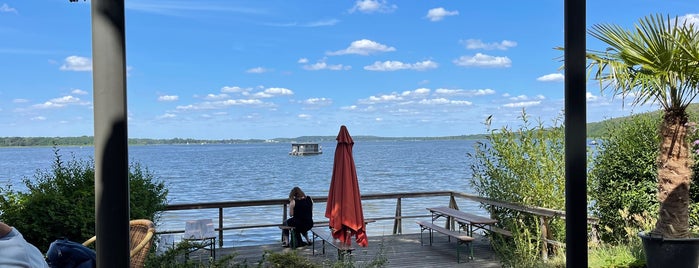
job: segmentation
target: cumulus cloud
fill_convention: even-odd
[[[589,101],[596,101],[599,97],[595,95],[594,95],[590,92],[586,92],[586,100]]]
[[[157,119],[168,119],[174,118],[178,117],[174,114],[170,113],[165,113],[165,114],[158,116]]]
[[[269,72],[272,70],[261,67],[257,67],[253,68],[246,70],[246,73],[258,73],[256,74]]]
[[[37,117],[33,117],[29,120],[36,121],[45,121],[47,118],[43,116],[35,116]]]
[[[80,89],[73,89],[71,92],[71,94],[80,95],[85,95],[89,93],[85,91]]]
[[[475,49],[494,50],[506,50],[513,47],[517,46],[516,42],[508,40],[504,40],[500,42],[485,43],[479,39],[467,39],[469,40],[461,41],[464,45],[465,43],[466,48],[471,50]]]
[[[352,42],[349,47],[345,49],[332,52],[327,52],[326,55],[339,55],[354,54],[366,56],[372,54],[395,51],[396,49],[393,47],[387,46],[371,40],[365,39],[361,39]]]
[[[340,64],[328,64],[326,63],[326,59],[325,58],[313,64],[306,64],[302,66],[303,69],[311,71],[324,70],[331,70],[335,71],[346,70],[350,70],[352,66],[347,66]],[[305,59],[304,59],[303,63],[307,63],[309,61]],[[302,63],[300,59],[298,63]]]
[[[472,102],[463,100],[451,100],[444,98],[435,98],[431,99],[425,99],[421,100],[417,103],[427,105],[461,105],[468,106],[472,105]]]
[[[252,89],[248,88],[243,88],[236,86],[223,86],[225,87],[221,88],[221,92],[228,93],[235,93],[248,92]]]
[[[312,116],[308,114],[300,114],[296,117],[304,119],[309,118],[313,117]]]
[[[90,103],[79,100],[81,99],[76,97],[69,95],[61,97],[52,99],[43,103],[39,104],[32,105],[32,108],[41,109],[61,108],[66,106],[74,104],[79,105],[87,105]]]
[[[458,89],[451,89],[439,88],[435,90],[435,94],[443,95],[456,96],[465,96],[469,97],[478,96],[490,95],[495,94],[495,91],[491,89],[474,89],[470,90]]]
[[[699,14],[687,14],[683,16],[680,16],[679,18],[679,22],[677,22],[681,24],[685,23],[689,24],[693,24],[698,27],[699,27]]]
[[[308,63],[310,61],[306,58],[300,58],[297,62],[297,63],[304,64]]]
[[[320,106],[324,106],[331,105],[332,103],[332,99],[326,98],[310,98],[305,100],[301,103],[308,105]]]
[[[167,102],[176,101],[180,98],[176,95],[161,95],[163,96],[159,96],[157,100],[163,102]]]
[[[459,12],[457,11],[449,11],[443,8],[444,7],[440,7],[438,8],[434,8],[429,10],[426,16],[429,20],[435,22],[435,21],[439,21],[448,16],[454,16],[459,14]]]
[[[477,55],[471,56],[462,56],[459,58],[454,60],[453,63],[459,66],[463,66],[488,67],[498,68],[499,67],[511,67],[511,60],[507,57],[502,57],[492,56],[480,53],[475,54]]]
[[[548,82],[563,82],[565,79],[564,75],[560,73],[551,73],[553,74],[548,74],[537,78],[537,81]]]
[[[438,67],[437,63],[430,60],[419,62],[413,64],[400,62],[401,61],[385,61],[383,62],[377,61],[370,65],[364,67],[365,70],[374,71],[386,71],[409,70],[414,70],[423,71],[429,69],[434,69]]]
[[[271,88],[268,88],[261,92],[256,92],[258,93],[253,94],[253,97],[258,98],[270,98],[278,96],[287,95],[292,95],[294,94],[292,90],[285,88],[280,88],[275,87]]]
[[[65,71],[92,71],[92,63],[90,58],[83,57],[77,56],[70,56],[66,58],[65,59],[63,65],[61,65],[59,69]]]
[[[397,6],[393,4],[388,4],[386,0],[359,0],[355,2],[355,5],[348,11],[351,13],[357,12],[366,13],[376,13],[374,12],[383,13],[388,13],[392,12],[397,9]]]
[[[0,13],[13,13],[17,14],[19,12],[16,9],[11,7],[5,3],[3,3],[0,7]]]
[[[229,95],[224,93],[220,93],[222,94],[207,94],[204,98],[204,99],[209,100],[220,100],[229,98]]]
[[[517,108],[534,106],[538,105],[542,102],[540,101],[527,101],[523,102],[509,103],[503,105],[503,107],[512,108]]]

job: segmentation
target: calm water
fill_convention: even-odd
[[[129,158],[142,164],[168,185],[170,204],[286,198],[292,187],[299,186],[310,196],[327,196],[332,169],[335,143],[322,143],[324,154],[312,156],[289,156],[290,144],[283,143],[263,144],[134,146],[129,148]],[[354,157],[358,175],[361,194],[450,190],[471,193],[469,159],[466,154],[473,151],[474,141],[402,141],[398,142],[356,142],[354,148]],[[53,148],[0,148],[0,182],[3,186],[9,183],[22,190],[21,178],[32,178],[36,171],[49,169],[53,160]],[[231,226],[282,222],[282,206],[224,210],[224,226]],[[228,230],[224,238],[224,246],[235,246],[267,243],[279,240],[279,230],[275,228]],[[184,228],[184,221],[192,219],[211,218],[217,221],[217,210],[193,210],[191,211],[165,213],[157,226],[158,230],[180,230]],[[448,196],[434,199],[403,199],[403,215],[426,214],[425,206],[448,205]],[[395,212],[395,200],[385,201],[364,201],[363,206],[365,217],[393,216]],[[93,157],[93,147],[60,147],[60,153],[66,160],[74,157],[80,159]],[[393,221],[380,221],[367,226],[369,235],[391,234]],[[325,203],[317,203],[314,209],[314,218],[318,221],[324,221]],[[460,207],[478,213],[484,213],[476,204],[460,201]],[[409,218],[403,225],[403,233],[419,232]]]

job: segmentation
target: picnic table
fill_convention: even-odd
[[[446,218],[447,222],[451,222],[452,220],[458,223],[460,228],[464,228],[466,231],[468,236],[473,236],[473,231],[480,229],[486,231],[491,231],[491,226],[499,221],[486,217],[480,216],[455,209],[445,206],[441,206],[439,207],[430,207],[426,209],[431,212],[432,216],[432,222],[442,217]],[[451,227],[453,228],[453,224]]]

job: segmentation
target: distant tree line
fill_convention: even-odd
[[[258,143],[282,143],[305,142],[313,142],[317,143],[326,142],[335,142],[336,136],[302,136],[295,138],[276,138],[267,140],[263,139],[225,139],[217,140],[199,139],[183,138],[161,139],[133,138],[128,140],[129,145],[153,145],[176,144],[235,144]],[[93,136],[82,136],[78,137],[0,137],[0,147],[21,147],[44,146],[92,146],[94,143]],[[464,135],[460,136],[432,137],[388,137],[366,136],[356,136],[352,138],[356,141],[409,141],[432,140],[464,140],[483,139],[486,135]]]

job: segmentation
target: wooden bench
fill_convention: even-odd
[[[423,233],[426,229],[430,231],[430,238],[429,236],[430,245],[431,247],[433,240],[433,231],[435,231],[456,239],[457,241],[457,245],[456,249],[457,253],[457,263],[461,262],[460,261],[460,245],[466,244],[470,252],[469,259],[473,259],[473,248],[471,242],[475,240],[474,238],[458,231],[449,230],[443,227],[438,226],[430,222],[424,221],[417,221],[417,224],[420,225],[421,231],[420,235],[421,245],[424,245],[423,240]]]
[[[338,255],[338,259],[343,259],[345,255],[350,255],[354,249],[351,245],[346,244],[334,238],[330,232],[330,230],[327,226],[325,227],[314,227],[310,230],[313,236],[313,244],[312,242],[313,249],[312,254],[315,255],[315,247],[316,243],[315,242],[316,238],[319,238],[322,242],[322,254],[325,254],[325,247],[326,243],[337,249]]]

